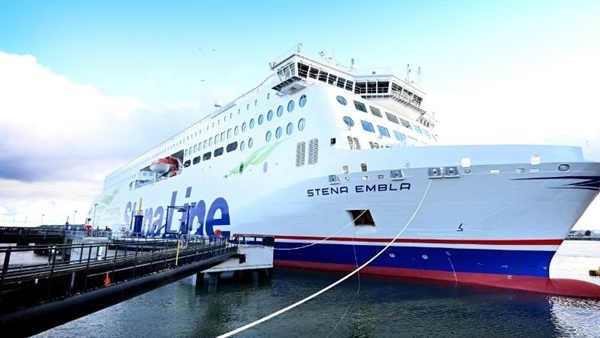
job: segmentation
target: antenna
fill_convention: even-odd
[[[587,154],[587,159],[589,162],[590,158],[589,144],[589,140],[586,140]]]
[[[417,73],[417,84],[420,88],[421,84],[421,69],[419,65]]]
[[[355,59],[353,57],[351,60],[351,69],[354,70],[354,63]]]
[[[410,84],[410,75],[409,75],[411,71],[410,66],[411,65],[407,64],[406,72],[406,76],[405,81],[406,82]]]

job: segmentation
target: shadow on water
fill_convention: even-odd
[[[547,337],[588,337],[597,335],[596,323],[600,322],[600,302],[547,296],[533,293],[443,282],[392,278],[360,275],[353,277],[317,297],[265,322],[239,333],[235,337],[428,337],[434,336],[455,337],[512,337],[516,336]],[[130,300],[40,334],[39,337],[213,337],[224,334],[269,315],[309,296],[340,279],[344,274],[278,268],[272,279],[259,282],[233,283],[225,278],[216,289],[206,286],[196,289],[190,277]]]

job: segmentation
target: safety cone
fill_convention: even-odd
[[[107,271],[106,276],[106,277],[104,281],[104,286],[109,286],[111,281],[110,280],[109,274]]]

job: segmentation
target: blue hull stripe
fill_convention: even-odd
[[[390,247],[374,261],[369,265],[374,267],[395,268],[442,271],[447,272],[460,272],[511,275],[543,277],[549,277],[549,266],[555,251],[530,251],[479,249],[424,247],[402,247]],[[362,265],[381,250],[381,246],[327,244],[319,244],[296,250],[279,250],[306,246],[305,243],[276,242],[275,260],[350,265]]]

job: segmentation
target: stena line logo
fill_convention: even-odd
[[[142,233],[149,235],[155,235],[166,232],[179,232],[185,224],[185,220],[189,220],[188,229],[188,233],[201,236],[213,236],[216,229],[222,230],[223,227],[230,226],[230,219],[228,203],[224,198],[220,197],[217,198],[209,205],[207,201],[201,200],[194,202],[177,203],[178,191],[172,191],[170,206],[182,206],[188,210],[189,216],[184,212],[180,212],[175,208],[170,208],[167,216],[167,206],[156,206],[142,209],[143,220],[142,227]],[[133,224],[133,217],[137,212],[137,201],[129,201],[125,208],[124,215],[124,221],[128,224]],[[185,194],[185,199],[190,198],[192,187],[187,187]],[[230,237],[230,231],[221,231],[223,237]]]

